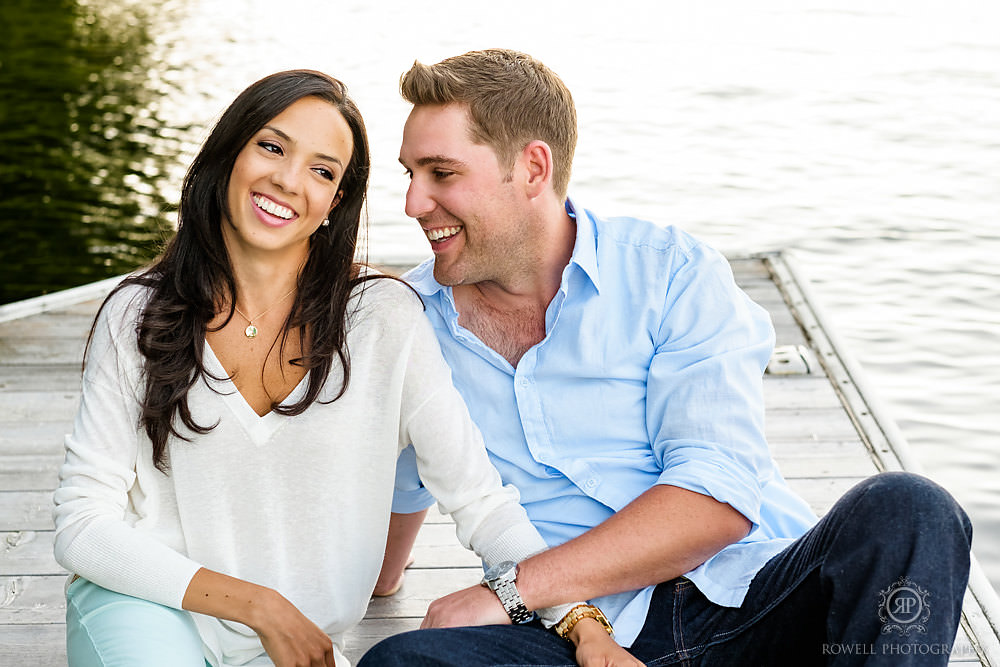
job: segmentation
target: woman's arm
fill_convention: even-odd
[[[157,485],[167,478],[153,467],[148,447],[142,448],[139,400],[143,390],[142,359],[136,344],[136,322],[144,301],[143,289],[132,285],[114,294],[103,307],[95,325],[84,372],[81,401],[71,433],[65,438],[65,458],[60,471],[60,484],[54,493],[55,555],[58,564],[104,588],[179,609],[183,592],[200,565],[146,532],[132,527],[142,513],[156,507],[160,496]]]
[[[203,568],[191,579],[181,604],[186,610],[242,623],[255,631],[276,667],[322,665],[334,667],[333,643],[328,636],[277,591]]]
[[[390,520],[384,557],[382,567],[372,595],[378,597],[391,596],[397,592],[401,586],[404,578],[404,571],[413,561],[411,553],[414,542],[426,516],[428,510],[423,510],[415,513],[392,513]]]

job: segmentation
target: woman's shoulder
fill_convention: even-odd
[[[151,285],[134,277],[130,276],[112,291],[105,300],[98,315],[98,323],[104,322],[113,330],[120,330],[124,328],[134,330],[149,299],[153,289]]]
[[[369,270],[366,279],[354,288],[352,295],[352,305],[349,309],[358,322],[365,320],[376,322],[383,328],[390,328],[394,326],[411,327],[416,319],[423,317],[424,305],[418,294],[406,283],[395,277]]]
[[[423,311],[423,302],[415,290],[408,284],[397,277],[382,273],[374,269],[368,269],[363,275],[365,279],[354,288],[352,299],[361,306],[368,305],[377,308],[389,308],[395,310],[400,309],[408,313]]]

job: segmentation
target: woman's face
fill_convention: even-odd
[[[308,254],[309,238],[319,227],[340,199],[340,182],[352,156],[353,142],[350,127],[337,108],[330,103],[315,97],[306,97],[295,102],[269,122],[251,138],[238,155],[232,171],[227,195],[230,216],[222,221],[223,238],[233,261],[250,260],[301,261]]]

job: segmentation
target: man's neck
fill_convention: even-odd
[[[514,366],[527,349],[544,340],[546,310],[560,287],[563,272],[571,258],[576,236],[576,223],[560,205],[558,215],[554,212],[544,230],[539,248],[543,251],[531,270],[504,280],[493,280],[456,286],[453,290],[460,325],[476,334],[480,340],[503,356]]]
[[[564,270],[571,259],[576,237],[576,224],[561,205],[557,211],[553,211],[546,222],[540,227],[541,231],[534,245],[538,252],[529,269],[495,279],[455,287],[454,292],[457,303],[470,295],[488,302],[494,307],[503,310],[522,309],[529,306],[540,307],[543,312],[559,288]]]

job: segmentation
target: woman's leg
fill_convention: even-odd
[[[203,667],[208,664],[203,657],[201,641],[190,613],[107,590],[79,577],[69,587],[67,594],[67,650],[69,667],[92,667],[131,666],[156,667],[179,666]]]

